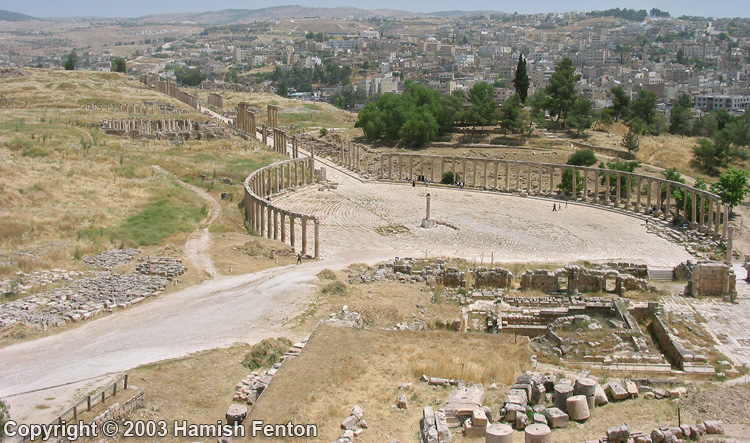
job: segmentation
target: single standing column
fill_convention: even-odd
[[[295,215],[291,214],[289,215],[290,231],[290,243],[293,250],[295,250],[296,246],[295,222]]]
[[[286,213],[282,211],[280,214],[281,235],[281,241],[285,243],[286,241]]]
[[[706,207],[705,200],[706,198],[704,194],[701,194],[700,211],[700,219],[699,224],[701,229],[704,228],[705,222],[705,212]]]
[[[384,174],[384,159],[385,157],[382,153],[380,156],[380,167],[378,176],[382,179],[385,175]]]
[[[584,168],[583,170],[582,168],[583,176],[583,182],[584,186],[582,200],[584,201],[588,201],[588,170]]]
[[[261,237],[265,237],[267,232],[266,229],[267,224],[266,221],[267,213],[266,206],[267,205],[263,204],[260,209],[261,221],[260,231]]]
[[[429,159],[430,165],[430,180],[431,182],[435,182],[434,171],[435,173],[435,166],[434,162],[435,158],[431,156]]]
[[[632,196],[631,190],[632,186],[632,176],[628,173],[627,178],[626,200],[626,201],[624,209],[630,209],[631,206]]]
[[[609,171],[607,171],[606,174],[606,183],[605,188],[606,186],[605,195],[606,193],[605,199],[605,203],[608,207],[609,206],[611,202],[611,175]]]
[[[309,184],[310,184],[314,183],[315,179],[315,171],[314,167],[315,167],[314,159],[310,158],[309,161]]]
[[[516,187],[515,191],[518,192],[520,192],[520,182],[521,168],[521,164],[518,162],[516,162]]]
[[[698,226],[698,195],[694,190],[693,193],[693,219],[691,225],[694,227]]]
[[[652,205],[652,180],[649,179],[647,183],[647,206],[649,210],[651,209]]]
[[[468,185],[467,180],[467,166],[466,168],[467,162],[468,162],[466,158],[463,158],[462,161],[462,175],[461,180],[464,184]]]
[[[713,230],[714,209],[714,203],[713,199],[709,197],[708,200],[708,214],[707,229],[709,232]]]
[[[414,179],[413,168],[413,162],[414,158],[413,156],[409,156],[409,173],[408,180],[412,180]]]
[[[733,258],[733,239],[734,225],[728,225],[725,230],[724,236],[725,236],[727,246],[726,251],[725,263],[731,266]],[[728,209],[728,204],[724,207]]]
[[[496,160],[492,163],[494,163],[494,189],[497,190],[498,188],[499,165],[499,161]]]
[[[483,186],[486,190],[487,187],[488,173],[488,161],[486,158],[483,162],[484,168],[484,173]]]
[[[510,168],[509,167],[509,163],[506,159],[505,164],[505,190],[506,192],[510,191],[509,184],[509,172]]]
[[[688,217],[688,191],[687,187],[682,187],[683,203],[682,215],[686,218]]]
[[[729,239],[727,247],[727,259],[728,263],[731,263],[732,246],[731,243],[731,236],[727,237],[727,232],[731,227],[728,228],[729,222],[730,209],[728,204],[724,204],[724,218],[722,226],[722,238],[726,240]]]
[[[665,205],[664,218],[665,220],[669,220],[671,217],[671,184],[667,182],[666,197],[666,201]]]
[[[601,203],[601,201],[599,193],[599,185],[600,179],[598,171],[594,173],[594,194],[595,194],[594,198],[594,202],[598,204],[599,203]]]
[[[478,164],[477,159],[473,160],[473,170],[472,185],[473,187],[477,187],[478,183]]]
[[[574,168],[572,168],[572,197],[574,201],[577,200],[577,170]]]
[[[636,199],[637,201],[635,209],[636,212],[640,212],[642,208],[641,201],[641,196],[642,178],[639,176],[637,179],[636,187],[637,185],[636,194]]]
[[[319,240],[319,227],[320,223],[318,219],[314,219],[314,238],[315,242],[314,247],[314,258],[318,259],[320,257],[319,250],[320,241]]]
[[[267,207],[267,238],[271,239],[272,237],[273,239],[273,210],[272,208],[269,204]]]
[[[273,230],[273,238],[274,240],[278,240],[279,230],[279,211],[274,209],[273,214],[274,221]]]
[[[616,196],[616,207],[620,208],[621,202],[621,186],[622,178],[621,174],[617,173],[616,175],[616,179],[617,183],[616,190],[617,195]]]
[[[302,216],[301,219],[302,244],[302,255],[305,256],[307,255],[307,218],[304,216]]]
[[[402,180],[403,176],[402,175],[402,170],[403,162],[401,156],[402,155],[395,155],[396,158],[398,163],[398,180]]]

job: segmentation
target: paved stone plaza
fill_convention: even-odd
[[[571,203],[560,211],[552,212],[552,204],[560,201],[448,188],[362,182],[329,166],[326,171],[329,180],[339,184],[335,189],[308,188],[273,198],[275,204],[285,209],[319,217],[321,221],[321,250],[324,255],[353,250],[374,251],[394,250],[414,256],[441,255],[483,259],[488,263],[494,255],[495,262],[567,262],[579,260],[636,262],[661,267],[671,267],[692,257],[683,248],[646,231],[644,218],[590,205]],[[437,228],[425,229],[419,227],[425,212],[425,196],[429,192],[432,196],[431,218],[438,222]]]
[[[745,364],[750,365],[750,285],[745,281],[746,271],[741,265],[735,264],[733,268],[737,277],[736,289],[738,304],[724,302],[721,297],[706,297],[695,299],[678,296],[669,297],[665,302],[666,309],[671,312],[690,315],[699,314],[707,320],[706,326],[713,335],[719,346],[720,351],[739,365]]]

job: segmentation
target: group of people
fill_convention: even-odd
[[[560,211],[563,209],[563,205],[562,203],[556,204],[558,203],[553,203],[553,208],[552,210],[553,212]],[[567,207],[568,203],[566,199],[564,207],[568,208]]]

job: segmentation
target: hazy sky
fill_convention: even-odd
[[[722,17],[750,17],[750,2],[746,0],[584,0],[534,0],[522,2],[515,0],[465,0],[460,2],[445,0],[422,0],[414,1],[392,0],[368,1],[362,0],[262,0],[254,2],[245,0],[107,0],[0,0],[0,9],[23,13],[39,17],[97,16],[102,17],[133,17],[155,13],[196,12],[234,8],[243,9],[252,9],[293,4],[318,7],[351,6],[366,9],[386,8],[391,9],[402,9],[417,12],[432,12],[444,10],[496,10],[504,12],[535,13],[539,12],[605,9],[616,7],[623,7],[649,10],[654,7],[668,11],[674,16],[691,15]]]

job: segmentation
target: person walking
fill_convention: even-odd
[[[302,263],[302,256],[301,252],[297,254],[297,259],[296,264],[299,265]]]
[[[552,211],[555,212],[557,211],[556,206],[555,202],[554,204],[553,202],[553,207]]]

